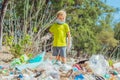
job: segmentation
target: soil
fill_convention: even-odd
[[[7,63],[11,61],[14,57],[10,52],[9,49],[11,48],[5,47],[3,46],[1,51],[0,49],[0,62],[5,62]],[[1,64],[2,63],[0,63],[0,64]]]

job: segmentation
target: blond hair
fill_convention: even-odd
[[[57,12],[57,17],[62,14],[63,15],[66,17],[66,11],[62,10],[61,10]]]

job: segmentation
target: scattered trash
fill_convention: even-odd
[[[16,67],[14,66],[18,65],[22,64],[19,58],[14,59],[11,63],[11,67]]]
[[[26,55],[19,56],[21,57],[19,58],[13,59],[13,61],[8,65],[0,65],[0,80],[120,80],[120,62],[115,63],[110,61],[108,61],[101,55],[95,55],[91,56],[88,60],[82,60],[76,63],[74,59],[71,59],[71,61],[65,64],[61,64],[61,65],[54,64],[54,60],[50,60],[49,58],[45,60],[44,61],[45,52],[43,52],[39,54],[32,58],[30,58]],[[114,67],[111,67],[112,66]]]

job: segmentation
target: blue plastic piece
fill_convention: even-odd
[[[3,69],[2,65],[1,67],[0,65],[0,69]]]
[[[45,52],[43,52],[39,54],[33,58],[27,61],[30,63],[40,62],[43,61],[45,54]]]
[[[19,78],[23,78],[23,75],[19,75]]]
[[[76,75],[74,79],[75,80],[84,80],[84,78],[83,74],[78,74],[80,75]]]
[[[25,77],[21,74],[17,77],[21,80],[25,80],[22,78]]]
[[[13,75],[15,73],[11,72],[10,71],[10,75]]]

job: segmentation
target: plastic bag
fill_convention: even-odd
[[[108,73],[109,65],[107,61],[106,61],[102,55],[94,55],[90,58],[89,63],[89,64],[91,68],[95,74],[104,75],[107,73]]]

